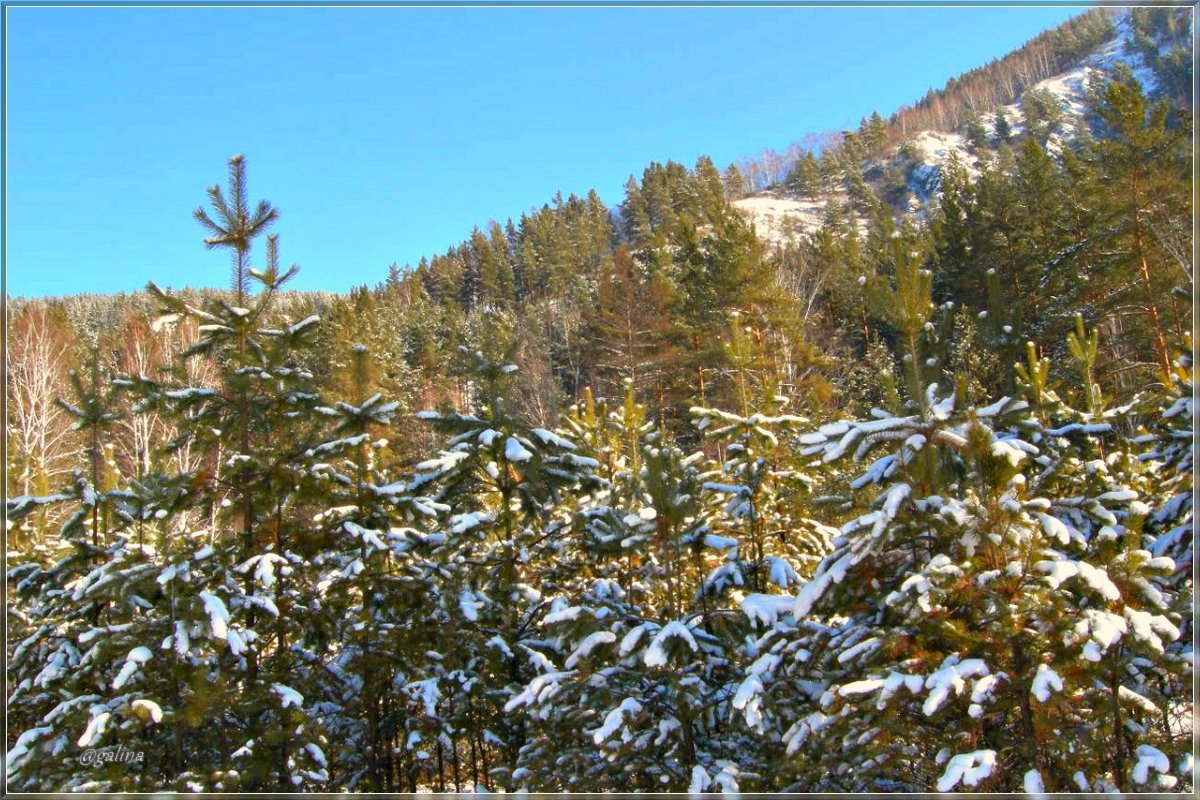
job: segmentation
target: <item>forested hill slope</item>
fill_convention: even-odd
[[[1054,155],[1092,131],[1089,95],[1123,67],[1129,68],[1151,100],[1165,99],[1181,108],[1191,109],[1190,37],[1185,17],[1165,9],[1099,10],[1081,15],[1038,37],[1002,59],[950,80],[942,90],[929,92],[917,105],[903,108],[886,119],[876,115],[863,119],[858,129],[811,139],[821,150],[795,147],[786,154],[766,153],[737,165],[741,188],[733,203],[756,223],[761,236],[774,243],[819,228],[828,202],[869,204],[870,195],[884,198],[898,213],[922,211],[938,198],[942,172],[955,159],[974,177],[987,165],[994,165],[1002,147],[1027,133]]]
[[[1188,171],[1190,163],[1190,15],[1188,9],[1091,10],[1036,38],[1017,51],[956,78],[887,118],[872,114],[858,129],[819,140],[819,148],[764,154],[720,170],[703,156],[690,170],[679,163],[651,164],[614,209],[598,195],[560,197],[511,221],[489,223],[444,253],[392,270],[382,283],[340,296],[284,293],[287,312],[320,311],[330,322],[317,368],[335,383],[350,341],[375,341],[386,387],[418,404],[462,403],[462,389],[443,356],[461,343],[511,347],[522,366],[524,403],[545,422],[552,420],[563,397],[577,398],[585,385],[606,396],[620,396],[626,381],[667,420],[677,418],[695,393],[706,402],[729,394],[728,313],[740,309],[784,394],[799,405],[842,407],[869,387],[894,333],[889,324],[873,323],[862,280],[894,271],[880,241],[908,225],[935,277],[934,298],[980,315],[989,353],[1011,363],[1026,337],[1059,351],[1077,309],[1099,326],[1107,346],[1097,369],[1102,384],[1120,397],[1170,359],[1169,349],[1187,329],[1186,280],[1190,273]],[[139,323],[153,305],[143,293],[128,298],[70,298],[49,303],[51,315],[80,342]],[[1145,157],[1147,174],[1134,193],[1136,209],[1118,207],[1127,197],[1120,174]]]

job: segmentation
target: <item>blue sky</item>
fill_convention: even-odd
[[[708,153],[720,167],[768,146],[780,150],[807,134],[850,127],[875,109],[885,116],[953,76],[1003,54],[1083,7],[933,8],[135,8],[6,8],[6,273],[8,294],[19,296],[138,290],[149,280],[176,287],[226,284],[228,256],[203,249],[201,228],[190,218],[209,185],[225,182],[225,161],[235,152],[247,155],[250,199],[269,199],[280,211],[281,260],[302,266],[292,288],[340,291],[385,279],[389,263],[414,263],[466,238],[472,228],[541,206],[557,192],[584,194],[594,187],[609,206],[620,202],[624,180],[654,160],[692,163]]]

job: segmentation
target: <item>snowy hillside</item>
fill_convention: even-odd
[[[887,171],[904,175],[906,193],[902,201],[893,203],[899,211],[919,213],[929,202],[940,196],[942,169],[955,157],[974,179],[984,164],[997,156],[994,148],[971,149],[967,131],[961,128],[955,131],[921,130],[889,150],[889,157],[866,160],[862,170],[869,182]],[[1127,64],[1147,93],[1153,93],[1157,83],[1155,76],[1131,46],[1133,34],[1128,16],[1124,14],[1117,20],[1117,34],[1071,69],[1033,84],[1026,92],[1046,92],[1057,101],[1062,116],[1046,139],[1046,149],[1056,155],[1085,126],[1086,98],[1090,87],[1113,73],[1118,64]],[[844,191],[829,192],[816,197],[802,196],[784,187],[774,187],[734,201],[733,205],[753,222],[761,239],[773,245],[783,244],[820,228],[827,205],[831,202],[842,204],[848,199]],[[988,143],[996,144],[995,117],[1002,113],[1014,137],[1026,132],[1025,114],[1020,101],[983,112],[980,117]]]
[[[734,202],[735,207],[745,213],[754,221],[759,237],[772,244],[783,244],[803,233],[820,228],[828,196],[817,199],[791,197],[782,192],[768,190]]]

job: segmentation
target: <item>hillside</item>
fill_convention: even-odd
[[[854,166],[876,193],[888,199],[896,212],[924,214],[939,198],[942,172],[953,158],[963,165],[972,178],[997,162],[999,146],[1028,132],[1030,114],[1047,151],[1057,155],[1081,135],[1091,136],[1094,121],[1088,119],[1088,94],[1113,77],[1119,67],[1127,67],[1152,99],[1165,93],[1157,72],[1148,61],[1162,59],[1178,47],[1178,41],[1160,34],[1151,56],[1143,43],[1146,35],[1137,30],[1131,13],[1126,11],[1114,15],[1110,35],[1096,43],[1064,71],[1041,79],[1022,90],[1022,100],[975,110],[968,121],[953,128],[931,128],[908,133],[878,156],[864,158]],[[733,204],[753,222],[763,240],[778,246],[820,229],[828,203],[845,205],[849,199],[844,188],[803,193],[788,181],[733,200]],[[1002,115],[1009,129],[1002,138],[997,132],[997,117]],[[846,169],[832,179],[846,181]]]

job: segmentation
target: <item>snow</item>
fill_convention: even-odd
[[[790,585],[802,583],[791,564],[786,560],[782,558],[772,556],[767,559],[770,564],[770,571],[769,578],[770,582],[786,590]]]
[[[1156,556],[1148,559],[1145,565],[1147,569],[1160,570],[1169,575],[1174,572],[1176,566],[1175,562],[1172,558],[1164,556]]]
[[[1162,637],[1169,641],[1176,641],[1180,635],[1180,630],[1165,616],[1153,614],[1126,606],[1123,612],[1125,619],[1128,623],[1128,631],[1134,638],[1146,643],[1157,653],[1163,653]]]
[[[911,488],[906,484],[901,483],[894,486],[889,489],[885,499],[882,511],[885,518],[889,521],[894,518],[899,509],[900,504],[911,494]],[[876,523],[876,530],[873,530],[872,535],[877,535],[883,524],[883,519]]]
[[[703,793],[710,783],[710,777],[703,767],[697,764],[692,767],[691,778],[688,790],[689,793],[694,794]]]
[[[903,686],[913,695],[919,694],[923,688],[925,677],[917,674],[908,674],[892,671],[883,682],[879,705],[881,709],[884,702]]]
[[[153,723],[157,723],[161,722],[163,715],[161,707],[154,701],[143,699],[137,699],[131,704],[131,708],[136,712],[144,713]]]
[[[1081,561],[1061,560],[1057,561],[1040,561],[1034,565],[1037,570],[1046,573],[1046,580],[1051,587],[1056,589],[1067,580],[1077,577],[1083,581],[1089,588],[1098,593],[1106,600],[1116,601],[1122,598],[1119,589],[1109,578],[1106,570]]]
[[[9,773],[28,755],[30,746],[38,739],[54,731],[53,727],[34,727],[22,733],[18,738],[12,749],[6,755],[6,766]]]
[[[543,624],[553,624],[561,622],[576,620],[583,609],[579,606],[566,607],[564,602],[560,600],[558,603],[559,607],[551,611],[543,620]]]
[[[744,494],[748,494],[749,490],[745,487],[715,482],[705,482],[702,486],[703,490],[737,495]]]
[[[862,655],[872,652],[880,647],[881,643],[876,637],[871,637],[850,647],[838,655],[837,661],[841,664],[845,664],[857,658]]]
[[[521,648],[527,655],[530,662],[534,668],[542,673],[554,672],[554,665],[544,654],[522,644]]]
[[[823,225],[826,203],[824,198],[813,200],[790,197],[781,192],[767,191],[734,201],[732,205],[753,223],[759,238],[768,243],[783,245],[795,241],[805,234],[818,230]]]
[[[1002,458],[1008,461],[1009,465],[1013,467],[1019,467],[1022,461],[1026,458],[1026,454],[1011,444],[1003,440],[995,440],[990,447],[992,457]]]
[[[1131,772],[1131,776],[1135,783],[1146,784],[1149,780],[1150,769],[1161,773],[1168,773],[1170,769],[1169,761],[1166,755],[1152,746],[1143,744],[1137,748],[1138,761]]]
[[[327,759],[322,749],[315,743],[310,742],[305,744],[305,749],[313,760],[319,767],[324,768],[327,766]]]
[[[190,637],[185,623],[181,620],[175,621],[175,634],[167,639],[173,639],[175,651],[182,656],[186,656],[190,646]],[[164,648],[167,646],[164,640]]]
[[[575,443],[552,432],[541,428],[533,428],[532,433],[544,444],[567,450],[576,450]]]
[[[708,534],[703,537],[703,542],[706,546],[716,550],[735,550],[738,546],[738,540],[729,537],[725,537],[714,534]]]
[[[849,696],[874,692],[884,687],[885,681],[881,679],[865,679],[851,682],[839,687],[838,694],[845,696]]]
[[[152,332],[157,333],[161,331],[164,327],[169,328],[175,325],[184,316],[178,313],[166,313],[158,316],[151,322],[150,327]]]
[[[505,703],[504,710],[509,713],[522,705],[532,705],[552,699],[560,690],[562,681],[576,674],[573,670],[563,672],[548,672],[533,679],[520,694],[513,697]]]
[[[230,617],[227,608],[220,598],[205,589],[199,593],[199,597],[203,603],[205,612],[209,617],[212,634],[217,638],[223,640],[227,638],[228,626]]]
[[[510,462],[520,463],[532,459],[532,453],[522,445],[518,439],[510,436],[506,441],[505,450],[505,459]]]
[[[668,660],[663,644],[671,638],[680,638],[694,651],[698,650],[698,645],[690,630],[681,621],[675,620],[670,622],[658,632],[645,652],[643,659],[646,666],[653,667],[664,666]]]
[[[994,691],[1004,674],[990,674],[977,678],[974,682],[971,694],[971,701],[976,704],[980,704],[990,699]]]
[[[216,396],[215,389],[190,387],[182,389],[165,391],[163,394],[167,397],[173,399],[190,399],[198,397],[207,397]]]
[[[821,438],[818,441],[842,435],[849,431],[850,425],[848,421],[843,420],[837,422],[825,424],[818,427],[818,432]],[[805,436],[801,436],[801,443],[810,443],[805,441]]]
[[[980,174],[980,160],[968,151],[966,139],[960,134],[929,130],[921,132],[906,141],[905,147],[917,153],[917,163],[912,167],[909,188],[924,199],[936,196],[941,192],[943,171],[955,157],[973,180]]]
[[[1044,784],[1040,773],[1035,769],[1030,769],[1024,774],[1023,784],[1024,792],[1030,794],[1044,793]]]
[[[847,552],[841,556],[826,569],[823,562],[813,580],[803,586],[796,598],[792,614],[798,620],[808,615],[815,603],[831,583],[841,583],[850,568],[856,564],[858,559],[853,552]]]
[[[991,775],[997,763],[996,752],[992,750],[981,750],[974,752],[956,755],[950,759],[944,772],[938,781],[936,787],[938,792],[948,792],[960,784],[970,787],[975,786]]]
[[[320,320],[319,316],[315,315],[311,315],[292,325],[288,329],[288,333],[293,335],[312,325],[317,324]]]
[[[758,622],[767,627],[772,627],[782,617],[791,613],[796,603],[795,598],[790,596],[758,594],[750,594],[739,603],[744,614],[753,622]]]
[[[111,713],[107,710],[107,706],[99,705],[92,708],[91,716],[84,732],[77,741],[77,745],[82,748],[87,748],[92,746],[103,734],[111,717]]]
[[[1004,396],[995,402],[989,405],[975,410],[976,417],[986,419],[1007,412],[1023,410],[1028,407],[1028,403],[1024,400],[1014,401],[1008,396]]]
[[[421,462],[414,468],[419,472],[432,472],[443,473],[450,470],[459,463],[469,457],[469,453],[458,451],[449,451],[440,453],[438,457]]]
[[[470,512],[453,516],[450,519],[450,525],[449,532],[452,534],[460,534],[478,527],[492,522],[494,518],[492,514],[485,512]]]
[[[1031,686],[1031,693],[1039,702],[1046,703],[1049,699],[1051,690],[1062,692],[1063,688],[1063,680],[1056,671],[1045,664],[1039,664],[1038,669]]]
[[[567,670],[575,667],[581,659],[588,657],[595,648],[603,644],[611,643],[616,641],[616,635],[609,631],[599,631],[588,635],[580,643],[565,663]]]
[[[1148,715],[1152,718],[1158,716],[1161,712],[1154,702],[1140,694],[1125,686],[1118,686],[1118,696],[1126,704],[1135,706],[1141,710],[1144,714]]]
[[[470,589],[463,589],[460,595],[459,602],[459,607],[467,621],[474,622],[478,621],[478,613],[483,604]]]
[[[599,745],[612,736],[624,723],[626,716],[630,716],[641,712],[642,706],[639,701],[631,697],[626,699],[616,708],[609,711],[601,727],[592,732],[593,743]]]
[[[929,692],[922,710],[927,717],[935,713],[949,696],[951,690],[960,695],[966,688],[965,679],[979,675],[987,675],[990,671],[982,660],[974,658],[960,661],[957,655],[952,654],[945,659],[941,667],[926,677],[925,687]]]
[[[129,652],[123,665],[112,683],[112,689],[117,690],[123,687],[134,675],[138,670],[139,666],[149,660],[152,656],[151,650],[143,646],[138,646]]]
[[[514,654],[504,639],[499,635],[494,635],[483,646],[490,647],[498,651],[507,658],[512,658]]]
[[[741,683],[732,701],[733,708],[743,711],[747,724],[754,729],[762,731],[761,696],[764,689],[761,678],[756,674],[751,674]]]
[[[1083,618],[1073,628],[1074,635],[1079,638],[1089,637],[1105,651],[1128,632],[1128,623],[1124,617],[1103,610],[1093,609],[1086,609],[1083,613]]]
[[[139,664],[143,664],[149,660],[152,656],[151,650],[143,646],[139,646],[132,649],[127,656],[127,661],[133,662]]]
[[[1048,514],[1042,513],[1037,514],[1044,534],[1050,539],[1055,540],[1065,545],[1069,544],[1071,539],[1068,527],[1060,520]]]
[[[635,648],[642,637],[649,629],[649,624],[642,624],[631,629],[623,638],[619,647],[618,651],[621,656],[626,656]]]
[[[419,699],[422,703],[425,715],[432,718],[437,717],[437,704],[441,697],[441,694],[436,677],[414,682],[405,686],[405,690],[415,699]]]
[[[303,698],[301,694],[292,688],[280,683],[276,683],[272,685],[272,690],[280,697],[282,709],[291,706],[298,708],[303,708]]]
[[[276,553],[265,553],[251,558],[236,568],[236,571],[243,573],[248,571],[251,567],[255,567],[255,578],[258,583],[265,588],[272,588],[275,583],[275,563],[286,565],[287,561],[284,557]],[[348,527],[354,523],[347,523]]]

